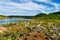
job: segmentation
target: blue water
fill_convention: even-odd
[[[22,20],[31,20],[29,19],[25,19],[17,18],[13,18],[11,19],[0,19],[0,24],[9,24],[13,22],[18,22]]]
[[[13,22],[17,22],[21,20],[17,18],[12,18],[14,19],[0,19],[0,24],[8,24]]]

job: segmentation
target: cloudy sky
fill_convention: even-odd
[[[0,0],[0,15],[7,15],[5,16],[10,15],[26,15],[31,16],[35,15],[39,13],[48,13],[60,11],[60,0]]]

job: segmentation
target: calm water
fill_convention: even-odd
[[[18,18],[14,18],[12,19],[0,19],[0,24],[8,24],[13,22],[17,22],[21,20],[29,20],[27,19],[22,19]]]

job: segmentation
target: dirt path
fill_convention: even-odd
[[[39,32],[32,32],[32,33],[25,35],[20,39],[24,40],[51,40],[49,37]]]

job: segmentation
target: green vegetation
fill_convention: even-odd
[[[22,40],[21,37],[22,36],[25,34],[31,33],[32,32],[39,31],[45,34],[46,34],[54,40],[59,40],[60,38],[60,12],[55,12],[57,13],[52,13],[48,14],[42,13],[35,16],[31,16],[33,17],[29,16],[30,17],[27,16],[25,17],[21,16],[22,18],[26,18],[26,17],[31,18],[31,20],[19,21],[21,22],[7,24],[5,25],[1,25],[0,28],[2,27],[4,28],[0,29],[0,31],[3,31],[1,32],[0,33],[0,40]],[[4,30],[1,29],[5,28],[4,29]],[[14,17],[13,16],[13,18],[14,18]]]

